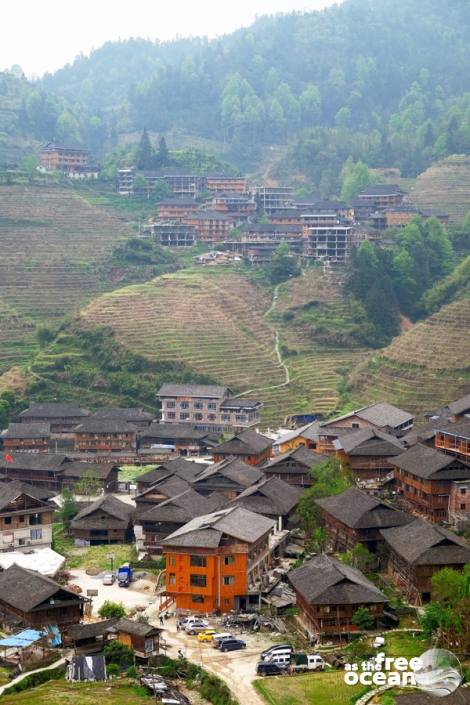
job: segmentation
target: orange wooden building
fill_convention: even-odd
[[[205,612],[219,611],[226,612],[234,609],[247,610],[251,605],[258,606],[260,580],[271,564],[272,552],[270,537],[274,521],[240,507],[233,507],[197,517],[161,541],[166,560],[166,595],[175,600],[177,609]]]
[[[465,462],[470,463],[470,418],[454,424],[442,424],[436,429],[435,442],[435,447],[458,457]]]
[[[272,440],[261,434],[253,430],[248,429],[241,432],[229,440],[214,447],[212,452],[214,462],[217,463],[230,456],[234,456],[242,460],[249,465],[260,465],[267,461],[271,456],[272,450]]]

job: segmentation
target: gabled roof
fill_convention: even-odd
[[[245,463],[238,458],[229,456],[218,463],[209,465],[199,473],[194,480],[196,490],[198,483],[219,476],[221,476],[229,480],[233,483],[242,487],[247,487],[258,481],[264,477],[264,473],[257,467]]]
[[[321,463],[329,459],[329,455],[320,454],[313,451],[302,446],[298,446],[298,447],[287,452],[273,457],[261,466],[261,470],[270,469],[274,469],[290,460],[295,461],[299,466],[303,466],[307,470],[317,464]],[[283,468],[282,472],[290,473],[289,472],[295,473],[299,472],[298,466],[290,468]]]
[[[261,479],[262,480],[246,489],[236,498],[232,502],[249,510],[263,515],[280,516],[285,515],[292,511],[298,503],[302,494],[301,490],[288,484],[279,478],[273,477]]]
[[[67,633],[73,641],[77,641],[85,639],[88,639],[103,635],[118,621],[117,617],[91,623],[74,625],[68,628]]]
[[[15,564],[0,573],[0,590],[1,600],[7,604],[24,612],[29,612],[40,605],[47,600],[54,597],[59,591],[67,593],[70,600],[74,600],[80,602],[84,601],[84,598],[69,590],[49,578],[34,571],[23,568]]]
[[[411,516],[392,507],[381,500],[366,493],[355,487],[351,487],[340,494],[315,500],[316,504],[344,524],[355,529],[383,528],[406,524],[413,520]]]
[[[183,524],[198,516],[212,512],[220,506],[217,498],[206,497],[191,489],[187,489],[182,493],[152,507],[139,515],[139,522],[147,523],[170,522]]]
[[[453,415],[459,415],[470,411],[470,394],[465,396],[448,404],[448,408]]]
[[[191,486],[187,481],[174,475],[167,474],[158,481],[146,488],[143,492],[136,496],[136,499],[143,498],[148,494],[157,493],[169,498],[173,497],[191,488]]]
[[[271,530],[274,524],[273,520],[247,510],[241,507],[231,507],[206,515],[200,516],[192,520],[163,540],[161,544],[169,546],[217,547],[223,535],[227,536],[245,543],[253,543]]]
[[[213,454],[236,455],[245,455],[258,454],[263,452],[272,446],[272,440],[261,434],[251,429],[248,429],[241,432],[228,441],[214,447]]]
[[[13,462],[7,462],[3,454],[0,457],[0,468],[8,473],[8,469],[24,469],[40,471],[57,471],[62,472],[67,456],[61,454],[47,453],[40,453],[36,454],[19,452],[10,453]]]
[[[336,449],[341,449],[349,455],[356,456],[395,456],[405,451],[405,444],[393,436],[373,428],[364,428],[341,436],[332,443]]]
[[[449,424],[436,424],[436,431],[457,437],[466,439],[470,441],[470,418],[455,423]]]
[[[33,418],[38,417],[67,419],[67,417],[85,417],[90,415],[89,411],[81,408],[77,405],[73,403],[53,402],[48,403],[32,403],[29,407],[18,415],[23,419]]]
[[[446,454],[434,448],[418,443],[403,453],[397,456],[391,461],[393,465],[420,478],[427,479],[463,479],[470,478],[470,466],[466,466],[454,456]]]
[[[32,423],[28,423],[10,423],[7,429],[1,433],[2,438],[33,439],[46,438],[50,438],[50,424],[40,422]]]
[[[322,554],[313,558],[302,566],[288,574],[288,578],[295,589],[308,603],[328,605],[382,603],[386,603],[387,599],[383,593],[359,571],[326,554]]]
[[[73,429],[75,433],[79,434],[82,433],[135,433],[136,430],[134,426],[126,421],[119,418],[103,418],[95,416],[91,416],[78,425]]]
[[[386,402],[379,402],[350,412],[334,419],[321,423],[322,427],[334,426],[336,422],[356,416],[381,428],[389,427],[394,428],[413,421],[413,415]]]
[[[258,407],[262,406],[262,402],[258,400],[254,399],[240,398],[229,398],[224,400],[220,406],[221,410],[228,409],[255,409]]]
[[[155,416],[154,414],[146,411],[140,407],[120,408],[122,407],[103,407],[97,409],[94,415],[95,418],[104,418],[120,420],[129,422],[136,421],[152,421]]]
[[[186,384],[182,384],[164,383],[158,391],[158,397],[191,397],[206,398],[223,399],[228,395],[230,391],[228,387],[216,385]]]
[[[387,544],[408,563],[414,565],[453,565],[470,563],[470,545],[459,536],[437,525],[433,525],[421,519],[417,518],[406,526],[383,529],[381,532]]]
[[[374,184],[369,186],[361,192],[360,192],[358,196],[359,198],[364,197],[370,195],[378,195],[376,196],[385,195],[404,194],[405,192],[396,184]]]
[[[7,482],[11,487],[15,487],[18,491],[45,502],[58,493],[42,487],[30,484],[16,479],[9,481],[5,478],[5,482]],[[4,483],[4,478],[0,478],[1,486],[2,487]]]
[[[195,428],[193,424],[177,423],[154,422],[142,431],[141,438],[165,439],[170,438],[181,440],[201,440],[207,438],[209,434],[207,431],[202,431]]]
[[[95,520],[92,516],[97,512],[101,512],[108,517],[111,522],[118,522],[127,526],[131,515],[134,509],[133,505],[124,502],[110,495],[104,495],[97,500],[85,506],[74,518],[71,523],[71,528],[82,528],[91,527]]]
[[[38,502],[42,503],[44,507],[48,506],[47,501],[40,498],[34,494],[29,492],[26,486],[18,482],[12,482],[8,483],[0,483],[0,512],[3,512],[7,508],[9,504],[22,495],[26,495],[34,499]]]
[[[113,470],[119,466],[113,463],[93,463],[78,461],[72,461],[64,464],[62,476],[65,477],[81,479],[84,476],[90,476],[105,480]]]
[[[121,632],[142,637],[150,636],[158,632],[164,631],[161,628],[152,626],[151,624],[144,622],[140,622],[136,620],[126,619],[124,618],[119,620],[108,629],[114,633]]]

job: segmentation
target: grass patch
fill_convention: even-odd
[[[351,699],[363,690],[363,686],[349,686],[344,683],[343,672],[337,671],[303,674],[290,677],[284,676],[255,680],[254,687],[269,705],[327,705],[351,705]]]
[[[401,656],[410,659],[414,657],[418,657],[431,646],[428,640],[420,634],[415,636],[408,632],[398,632],[394,633],[385,634],[385,649],[386,655],[397,658]]]
[[[138,477],[156,468],[156,465],[148,465],[144,466],[136,465],[124,465],[120,466],[119,475],[119,482],[129,482],[133,483]]]
[[[76,568],[86,569],[91,568],[102,570],[106,570],[110,568],[110,561],[106,554],[114,553],[114,570],[125,562],[129,562],[135,558],[135,551],[133,546],[129,544],[118,544],[116,545],[108,545],[94,546],[86,548],[76,548],[75,546],[67,556],[67,567],[71,569]]]
[[[151,702],[150,695],[144,694],[142,690],[134,685],[128,679],[116,681],[99,683],[70,683],[66,681],[51,681],[32,689],[13,695],[2,697],[2,702],[6,705],[62,705],[67,702],[73,705],[96,705],[96,701],[103,705],[143,705],[147,705]]]

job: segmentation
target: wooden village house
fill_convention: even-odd
[[[382,480],[393,473],[394,467],[390,460],[404,452],[406,448],[404,443],[394,436],[372,428],[364,428],[338,437],[333,443],[336,450],[336,457],[350,468],[353,475],[357,480]]]
[[[214,462],[217,463],[230,456],[234,456],[246,463],[250,465],[255,465],[259,466],[266,462],[271,456],[272,448],[272,440],[250,429],[248,429],[239,433],[231,439],[216,446],[212,452]]]
[[[103,495],[102,497],[81,509],[71,522],[70,527],[71,533],[78,546],[124,543],[132,539],[132,533],[131,516],[134,509],[133,505],[122,501],[111,495]]]
[[[314,466],[327,460],[329,456],[316,453],[302,445],[299,445],[291,450],[271,458],[260,468],[267,477],[275,477],[295,487],[304,488],[312,485],[313,479],[310,471]]]
[[[470,545],[460,537],[444,528],[431,524],[424,520],[417,518],[406,526],[385,529],[381,531],[388,551],[388,571],[394,581],[407,601],[417,604],[429,601],[432,595],[432,586],[431,579],[434,574],[445,567],[462,570],[466,563],[470,563]]]
[[[310,637],[320,640],[345,637],[359,630],[352,622],[353,616],[359,607],[367,607],[376,623],[382,615],[387,599],[383,593],[359,571],[326,554],[320,554],[289,573],[288,578],[296,594],[296,604],[299,611],[299,619]]]
[[[49,402],[47,403],[33,403],[25,410],[19,414],[21,423],[49,423],[51,434],[66,435],[71,434],[73,428],[83,421],[87,417],[91,415],[89,411],[81,408],[76,404],[64,402]]]
[[[52,543],[52,526],[54,507],[45,499],[38,498],[38,491],[18,482],[0,482],[0,551],[10,550],[25,551],[35,548],[50,548]]]
[[[46,423],[10,423],[7,429],[1,433],[1,437],[5,453],[20,452],[26,452],[35,453],[48,452],[49,448],[49,442],[51,437],[50,424]]]
[[[146,659],[159,655],[160,636],[163,630],[148,623],[124,618],[111,625],[108,630],[111,635],[115,635],[115,639],[120,643],[125,645],[133,649],[136,657]]]
[[[108,453],[134,450],[136,446],[136,427],[132,424],[120,419],[106,418],[91,416],[85,420],[73,429],[74,441],[74,448],[75,452],[87,453]]]

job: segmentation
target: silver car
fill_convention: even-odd
[[[112,573],[106,573],[103,578],[102,583],[104,585],[113,585],[115,581],[115,575]]]

